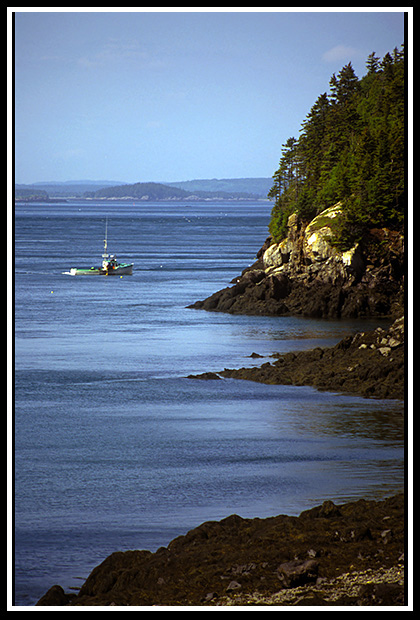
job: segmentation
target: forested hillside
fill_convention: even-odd
[[[145,183],[128,184],[111,187],[102,188],[94,192],[85,192],[84,196],[91,198],[131,198],[139,200],[180,200],[203,199],[258,199],[259,196],[244,192],[230,191],[211,191],[189,190],[178,187],[173,184],[169,185],[151,182]]]
[[[84,196],[91,198],[129,198],[147,200],[174,199],[184,198],[189,195],[183,190],[176,188],[171,188],[165,185],[157,183],[140,183],[127,184],[110,187],[105,187],[92,192],[85,192]]]
[[[275,241],[279,241],[286,236],[288,217],[295,211],[304,225],[323,210],[341,201],[344,215],[337,224],[334,242],[339,249],[347,249],[360,239],[369,228],[388,227],[395,230],[403,229],[406,204],[405,183],[405,139],[404,126],[405,114],[404,53],[403,46],[379,59],[374,52],[367,58],[367,73],[361,80],[357,77],[350,63],[330,79],[330,92],[321,94],[303,122],[299,138],[290,137],[283,146],[279,167],[273,176],[274,182],[268,196],[275,200],[269,229]]]

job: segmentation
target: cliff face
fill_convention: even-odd
[[[398,233],[387,229],[372,229],[364,241],[345,252],[338,251],[331,243],[334,227],[341,214],[341,208],[339,203],[320,214],[305,227],[301,225],[294,213],[288,220],[288,237],[279,243],[274,243],[269,237],[257,255],[257,262],[232,281],[233,285],[215,293],[205,300],[194,303],[190,308],[241,314],[268,315],[299,315],[321,318],[348,318],[402,315],[404,302],[404,237]]]

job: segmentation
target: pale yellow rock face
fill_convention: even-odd
[[[289,262],[305,260],[307,264],[319,264],[333,261],[337,268],[354,270],[361,267],[361,257],[357,245],[345,252],[340,252],[333,247],[330,242],[333,235],[334,220],[340,216],[342,211],[341,202],[323,211],[310,222],[303,231],[299,231],[299,223],[296,213],[290,216],[288,222],[289,236],[279,243],[272,244],[265,252],[263,256],[264,268],[270,272],[274,270],[284,269]]]
[[[308,258],[317,261],[324,261],[338,253],[330,244],[330,240],[333,234],[332,226],[335,219],[341,215],[341,202],[337,204],[325,210],[313,219],[305,229],[304,240],[305,248]]]
[[[324,226],[318,230],[308,234],[305,230],[305,242],[304,249],[307,256],[315,261],[324,261],[335,254],[336,252],[332,247],[329,242],[332,232],[330,227]]]

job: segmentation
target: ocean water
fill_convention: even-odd
[[[235,380],[201,381],[186,379],[187,375],[260,363],[248,357],[255,351],[267,359],[272,353],[332,345],[346,335],[378,326],[378,321],[324,321],[291,317],[245,317],[186,309],[188,305],[226,286],[251,263],[266,237],[271,206],[267,203],[148,203],[75,201],[59,204],[17,205],[15,210],[14,355],[14,590],[16,606],[32,606],[56,582],[66,588],[79,588],[92,569],[115,550],[156,549],[204,521],[221,519],[234,513],[247,517],[295,514],[329,499],[338,502],[361,498],[382,498],[404,489],[403,405],[396,401],[380,401],[292,386],[270,386]],[[63,274],[71,268],[97,265],[101,259],[106,216],[108,220],[108,249],[122,260],[135,263],[132,277],[73,277]]]

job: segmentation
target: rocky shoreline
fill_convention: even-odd
[[[405,556],[405,497],[400,494],[380,501],[359,500],[340,505],[328,501],[295,517],[284,515],[262,519],[246,519],[234,514],[219,522],[206,522],[153,553],[145,550],[115,552],[93,570],[77,594],[65,592],[61,586],[55,585],[38,601],[37,606],[203,606],[207,607],[234,606],[341,606],[402,606],[406,605]],[[386,330],[381,328],[345,338],[334,347],[286,354],[259,367],[204,373],[189,378],[209,380],[231,378],[283,384],[311,385],[320,389],[355,393],[366,397],[404,399],[404,319],[403,315]]]
[[[189,379],[216,380],[226,378],[255,381],[260,383],[305,386],[311,386],[321,390],[349,393],[371,398],[404,400],[405,394],[405,377],[404,316],[394,321],[387,331],[380,327],[372,331],[358,333],[354,336],[348,336],[331,348],[316,348],[309,351],[292,352],[282,355],[276,355],[275,362],[265,362],[261,366],[236,369],[225,369],[219,372],[209,372],[196,375],[189,375]],[[261,357],[254,353],[253,357]]]
[[[323,212],[307,225],[303,226],[294,214],[288,218],[288,237],[277,244],[270,236],[257,254],[255,263],[247,268],[226,287],[214,293],[206,299],[197,301],[187,307],[192,309],[235,314],[281,316],[302,316],[316,318],[344,318],[397,317],[404,313],[404,287],[405,271],[404,238],[400,233],[386,229],[372,229],[363,241],[347,251],[338,251],[331,243],[335,222],[340,217],[340,203]]]
[[[301,316],[317,318],[389,318],[395,321],[387,331],[380,327],[372,332],[361,333],[344,339],[334,347],[276,356],[276,362],[267,362],[258,367],[219,371],[193,375],[188,378],[209,379],[233,378],[256,381],[264,383],[311,386],[324,390],[348,392],[374,398],[404,399],[404,364],[405,360],[404,337],[405,269],[404,237],[401,233],[387,229],[371,229],[362,241],[348,251],[339,251],[332,242],[335,227],[341,216],[342,204],[338,203],[321,213],[305,226],[294,213],[288,218],[288,237],[277,243],[270,236],[257,254],[257,261],[231,282],[231,286],[216,292],[206,299],[190,304],[190,309],[237,314],[277,316]]]
[[[55,585],[38,601],[37,606],[204,606],[208,607],[233,606],[341,606],[402,606],[406,605],[405,556],[406,509],[404,495],[400,494],[380,501],[357,500],[339,506],[330,501],[294,516],[281,515],[264,519],[246,519],[234,514],[219,522],[206,522],[153,553],[145,550],[115,552],[94,569],[77,594],[65,592],[61,586]],[[290,353],[260,367],[206,373],[191,378],[209,380],[229,378],[300,385],[313,385],[321,389],[353,392],[367,397],[404,399],[404,317],[399,317],[386,331],[381,328],[346,338],[332,348]]]
[[[77,594],[64,592],[61,586],[54,586],[38,601],[37,606],[282,606],[405,606],[405,499],[403,493],[380,501],[360,500],[337,505],[330,501],[295,516],[281,515],[263,519],[246,519],[234,514],[220,521],[206,522],[153,553],[148,551],[129,551],[113,553],[94,569]]]
[[[92,571],[78,593],[67,593],[56,584],[38,601],[37,606],[91,607],[96,606],[197,606],[205,607],[236,606],[405,606],[407,601],[404,563],[406,551],[406,516],[405,495],[399,495],[376,501],[363,499],[338,505],[328,501],[297,516],[280,515],[263,519],[247,519],[232,515],[218,522],[206,522],[154,552],[137,550],[113,553]],[[338,252],[330,243],[335,218],[340,215],[340,204],[320,214],[304,228],[294,216],[289,217],[289,237],[278,244],[269,238],[258,254],[256,263],[247,269],[226,288],[201,301],[195,302],[189,308],[228,313],[281,316],[298,315],[321,318],[393,317],[394,321],[387,330],[381,328],[347,337],[335,346],[273,356],[275,360],[255,367],[202,373],[187,378],[206,380],[240,379],[272,384],[305,385],[324,390],[351,393],[371,398],[404,400],[405,394],[404,281],[404,241],[402,235],[385,229],[373,230],[365,241],[346,252]]]

